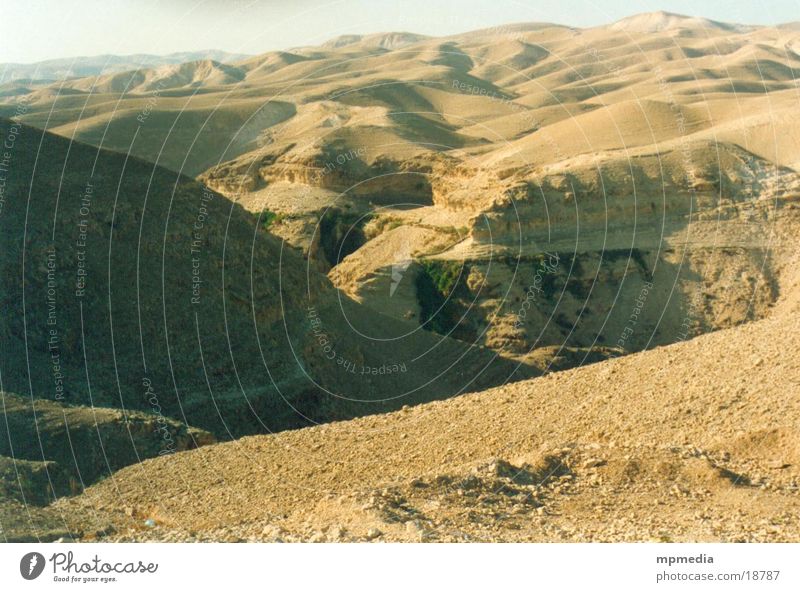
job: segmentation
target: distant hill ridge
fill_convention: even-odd
[[[53,59],[30,63],[0,63],[0,84],[16,81],[35,81],[94,76],[196,61],[207,60],[230,64],[254,57],[253,55],[209,49],[205,50],[178,52],[163,55],[147,54],[80,56]],[[724,22],[700,17],[694,17],[663,11],[655,11],[632,15],[609,24],[596,27],[628,32],[651,33],[684,29],[712,29],[734,33],[746,32],[759,28],[758,26]],[[368,34],[342,34],[316,46],[323,49],[337,49],[355,45],[391,50],[404,48],[435,37],[408,32],[387,32]],[[533,22],[501,24],[477,30],[460,33],[454,36],[522,33],[552,27],[581,30],[577,28],[554,23]],[[775,26],[787,30],[799,30],[798,21]]]
[[[116,73],[143,68],[153,68],[166,65],[173,65],[202,60],[210,60],[222,63],[230,63],[249,58],[247,54],[233,53],[212,49],[206,50],[173,53],[165,55],[145,54],[118,55],[108,54],[93,56],[80,56],[47,60],[31,63],[0,63],[0,84],[20,80],[56,80]]]

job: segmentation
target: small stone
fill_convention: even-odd
[[[324,534],[321,532],[316,532],[310,537],[309,541],[313,543],[316,543],[325,542],[326,538]]]
[[[771,469],[776,469],[778,470],[787,468],[791,466],[789,463],[779,460],[768,461],[767,466]]]
[[[424,535],[424,529],[422,525],[419,521],[415,520],[410,520],[405,523],[405,529],[407,534],[418,537]]]
[[[95,534],[96,537],[99,538],[110,536],[116,533],[116,529],[113,525],[109,525],[105,527],[96,531]]]
[[[268,538],[273,539],[271,538],[276,538],[283,534],[283,530],[281,527],[274,525],[266,525],[262,530],[262,536]]]
[[[367,533],[367,537],[370,541],[379,537],[383,534],[379,529],[375,528],[374,528],[369,529]]]
[[[606,461],[603,459],[595,458],[591,458],[583,463],[583,468],[587,469],[599,467],[605,465]]]

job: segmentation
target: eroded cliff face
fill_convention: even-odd
[[[718,231],[729,240],[728,230],[738,223],[749,224],[757,230],[778,210],[790,209],[800,202],[800,175],[791,169],[777,166],[733,145],[720,144],[712,146],[703,142],[689,145],[685,152],[672,151],[661,155],[643,155],[628,162],[610,161],[582,167],[562,166],[558,172],[537,174],[504,190],[472,220],[471,235],[476,242],[514,245],[522,239],[563,244],[576,243],[581,250],[591,248],[591,242],[599,237],[598,249],[603,245],[619,248],[638,240],[641,248],[647,243],[657,246],[691,224],[700,222],[719,223]]]
[[[533,173],[521,169],[502,180],[477,170],[469,177],[464,167],[432,167],[428,174],[434,205],[408,210],[394,209],[342,216],[335,207],[311,213],[317,220],[336,219],[336,224],[317,223],[312,232],[316,239],[304,249],[309,258],[323,261],[335,285],[363,303],[390,316],[418,323],[424,328],[539,363],[544,352],[596,351],[592,358],[636,351],[764,317],[778,295],[780,262],[791,252],[784,232],[797,215],[800,177],[790,169],[777,167],[735,146],[717,146],[714,154],[701,142],[683,153],[641,156],[622,168],[619,162]],[[448,273],[455,276],[443,285],[435,285]],[[342,248],[343,235],[350,237],[350,244]],[[339,245],[323,250],[320,244]]]
[[[268,196],[271,187],[283,187],[283,198],[267,206],[293,211],[271,230],[299,248],[346,294],[380,313],[471,344],[477,344],[542,368],[561,367],[662,345],[764,317],[779,295],[781,265],[792,253],[787,232],[799,215],[800,176],[731,144],[710,145],[703,141],[683,144],[661,154],[641,154],[629,159],[570,159],[545,167],[523,167],[502,173],[431,153],[424,168],[417,157],[393,163],[343,159],[341,167],[321,167],[318,155],[301,164],[285,154],[258,170],[263,189],[250,195]],[[304,198],[312,189],[327,192],[327,206]],[[425,179],[411,187],[408,180]],[[224,171],[209,171],[208,179]]]
[[[787,69],[771,70],[768,79],[757,77],[739,52],[750,45],[789,65],[796,57],[783,55],[784,33],[751,30],[726,43],[724,57],[736,63],[735,74],[708,63],[708,46],[693,36],[670,36],[667,51],[658,32],[648,32],[643,52],[656,68],[626,62],[630,42],[617,32],[605,39],[602,32],[524,32],[521,39],[497,49],[489,38],[454,39],[447,47],[427,39],[400,56],[361,56],[364,78],[337,79],[328,93],[298,91],[296,117],[268,131],[260,148],[209,170],[202,179],[254,212],[273,211],[280,217],[269,230],[297,248],[346,295],[380,313],[433,332],[545,366],[569,351],[570,363],[649,348],[763,317],[780,294],[781,268],[792,252],[788,230],[797,218],[800,187],[797,171],[796,86]],[[387,79],[383,68],[413,67],[420,77]],[[542,278],[538,265],[553,255],[560,262]],[[729,104],[727,93],[740,88],[750,90]],[[604,51],[589,51],[601,37]]]
[[[93,405],[161,414],[226,438],[266,431],[275,431],[399,408],[405,404],[441,398],[537,373],[490,351],[422,331],[408,320],[392,318],[341,295],[324,274],[272,234],[262,218],[191,179],[117,153],[102,151],[24,125],[18,126],[14,166],[5,178],[8,195],[30,195],[29,201],[7,200],[0,216],[0,267],[9,281],[0,285],[0,303],[5,311],[0,329],[8,354],[0,358],[4,391],[76,405]],[[356,228],[363,218],[342,208],[321,219],[315,248],[334,265],[362,246],[367,236]],[[385,368],[402,364],[406,370],[387,379]],[[448,360],[460,373],[442,373],[441,360]],[[0,132],[6,134],[11,124],[0,118]],[[438,356],[424,356],[435,345]],[[473,366],[486,371],[473,376]]]
[[[781,266],[790,248],[776,239],[794,219],[799,195],[795,72],[800,64],[785,31],[753,28],[736,33],[706,30],[708,37],[639,30],[641,61],[632,61],[630,36],[617,30],[534,27],[514,31],[512,40],[495,30],[441,40],[414,38],[399,51],[358,42],[258,57],[236,66],[235,79],[202,66],[198,79],[177,77],[164,102],[148,103],[148,122],[164,121],[185,83],[204,90],[190,104],[197,119],[213,101],[230,119],[209,122],[230,136],[202,155],[203,135],[187,155],[166,144],[164,162],[195,165],[219,157],[198,179],[237,204],[235,245],[221,227],[211,243],[223,245],[245,271],[226,271],[231,286],[215,283],[247,327],[250,315],[247,285],[264,288],[252,315],[275,352],[285,345],[309,348],[307,334],[278,340],[284,318],[301,327],[304,317],[274,304],[279,296],[266,281],[280,251],[293,270],[283,285],[294,295],[302,292],[303,272],[314,281],[318,308],[337,307],[340,295],[364,306],[379,327],[385,317],[436,340],[441,334],[523,360],[557,359],[564,352],[626,353],[762,317],[780,292]],[[213,372],[233,401],[238,388],[222,340]],[[50,110],[52,87],[34,88],[27,119],[38,122]],[[275,354],[283,378],[293,385],[306,379],[291,357]],[[58,110],[59,134],[78,130],[86,138],[95,137],[66,110]],[[122,209],[116,219],[119,237],[138,212]],[[144,98],[122,92],[118,98],[135,114]],[[366,361],[371,347],[362,343],[352,358]],[[90,127],[101,130],[108,114],[95,104],[99,118]],[[107,85],[97,88],[101,100],[120,90]],[[131,142],[111,126],[114,146]],[[754,69],[753,55],[763,57],[770,71]],[[553,256],[559,262],[542,275],[539,265]],[[225,316],[209,313],[218,336]],[[71,81],[66,88],[85,93],[88,83]],[[176,244],[182,238],[176,226],[169,235]],[[246,367],[258,367],[259,357],[248,357]],[[298,387],[299,399],[315,397]],[[350,320],[337,312],[342,329]],[[264,378],[253,372],[253,385]]]
[[[666,249],[661,251],[615,250],[575,253],[554,251],[532,256],[506,257],[490,260],[465,261],[458,271],[459,277],[442,297],[446,321],[441,330],[468,335],[487,347],[525,358],[541,347],[594,348],[606,355],[619,355],[677,341],[765,316],[777,296],[776,272],[765,251],[740,248],[702,249],[683,250]],[[441,267],[452,263],[435,258],[430,275],[442,274]]]
[[[412,158],[408,160],[399,160],[382,156],[369,162],[365,148],[352,148],[345,144],[335,142],[323,149],[301,150],[291,145],[265,151],[254,158],[252,154],[212,168],[203,174],[202,178],[209,186],[226,194],[235,195],[257,191],[276,183],[285,182],[343,193],[353,198],[381,205],[396,204],[405,200],[411,205],[431,205],[436,198],[431,182],[436,176],[432,174],[433,168],[428,158]]]

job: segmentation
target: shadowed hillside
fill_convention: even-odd
[[[15,126],[17,137],[0,224],[2,228],[3,311],[3,389],[58,401],[148,410],[153,392],[166,415],[209,429],[222,436],[291,427],[387,409],[433,397],[443,397],[510,378],[516,366],[487,351],[433,335],[360,306],[335,291],[324,276],[308,268],[299,253],[271,235],[257,217],[192,180],[124,155],[101,151],[23,126]],[[0,131],[7,134],[11,128],[5,121]]]
[[[2,119],[0,136],[13,139],[13,149],[4,165],[4,190],[0,218],[1,322],[0,390],[4,391],[3,486],[13,507],[2,511],[15,516],[15,503],[44,503],[58,496],[80,492],[84,486],[124,465],[214,441],[207,429],[221,439],[296,427],[393,409],[531,375],[533,371],[480,348],[436,336],[364,308],[339,293],[293,249],[271,235],[255,216],[192,180],[125,155],[96,149]],[[104,416],[102,432],[88,429]]]

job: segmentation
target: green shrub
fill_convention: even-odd
[[[470,333],[468,327],[464,326],[459,321],[467,310],[459,297],[464,296],[467,291],[464,281],[468,272],[466,266],[459,262],[440,260],[424,260],[417,260],[420,270],[416,278],[416,292],[421,311],[420,319],[427,330],[442,334],[448,334],[454,337],[470,340]]]
[[[465,267],[458,261],[432,260],[421,260],[419,263],[425,273],[430,279],[433,285],[441,296],[444,298],[448,297],[457,284]]]
[[[267,230],[274,224],[278,224],[285,218],[285,214],[273,212],[265,209],[262,213],[262,229]]]

